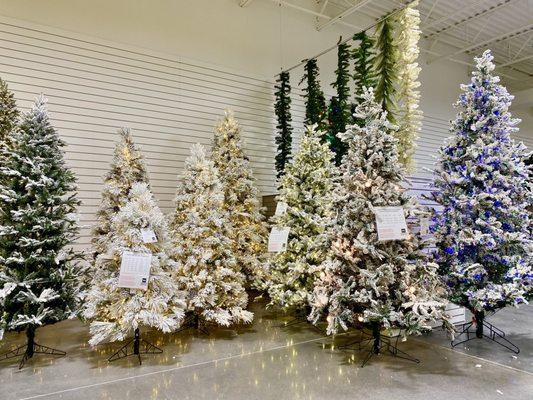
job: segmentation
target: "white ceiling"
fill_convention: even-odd
[[[420,0],[421,28],[424,39],[421,44],[421,48],[427,55],[428,63],[440,62],[445,59],[464,64],[472,64],[471,58],[489,47],[493,51],[499,74],[512,91],[533,88],[533,0]],[[238,0],[240,6],[253,6],[254,1],[273,1],[285,6],[316,17],[316,30],[333,29],[334,24],[340,24],[354,28],[354,32],[361,27],[361,21],[363,17],[370,21],[376,20],[402,6],[409,1],[391,0]]]

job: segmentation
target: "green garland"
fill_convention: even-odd
[[[360,41],[359,47],[353,51],[354,67],[354,73],[353,77],[355,89],[355,98],[358,104],[362,100],[361,96],[363,93],[363,87],[371,88],[375,88],[377,83],[376,74],[374,68],[375,57],[374,46],[374,40],[363,31],[354,35],[353,38],[354,41]]]
[[[377,41],[376,46],[377,50],[377,54],[375,58],[375,68],[378,79],[375,92],[376,101],[382,105],[384,111],[387,111],[387,117],[390,122],[395,122],[396,102],[396,88],[398,73],[397,68],[398,52],[393,35],[394,28],[392,22],[386,19],[379,23],[377,29]]]
[[[290,80],[290,76],[288,72],[281,72],[277,80],[276,90],[275,97],[276,95],[275,111],[277,118],[277,127],[278,133],[275,140],[277,145],[277,153],[275,159],[275,163],[277,174],[277,178],[279,179],[285,174],[285,168],[291,157],[292,133],[292,128],[291,124],[292,120],[290,109],[291,101],[290,95],[291,91]]]
[[[332,97],[328,109],[329,130],[326,139],[329,143],[331,149],[335,155],[335,161],[338,166],[347,150],[347,145],[336,135],[340,132],[344,132],[350,121],[350,106],[349,102],[350,88],[349,89],[350,74],[349,70],[350,66],[350,60],[351,56],[350,47],[347,43],[338,44],[338,61],[336,73],[336,80],[332,85],[337,91],[337,95]]]
[[[326,104],[324,95],[321,88],[318,76],[319,74],[319,69],[317,65],[317,61],[314,59],[310,59],[305,63],[304,70],[305,71],[300,83],[306,82],[307,86],[304,90],[305,94],[304,95],[306,108],[305,117],[305,124],[308,125],[318,124],[319,129],[325,130],[326,120],[325,122],[326,112]]]

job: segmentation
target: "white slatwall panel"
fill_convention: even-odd
[[[215,122],[227,107],[233,109],[243,128],[245,150],[250,159],[262,194],[274,193],[275,123],[273,109],[273,83],[263,79],[202,63],[108,42],[8,18],[0,17],[0,75],[15,93],[18,104],[25,111],[37,95],[42,92],[48,97],[53,123],[67,143],[67,160],[79,178],[79,196],[81,200],[80,222],[84,227],[78,244],[84,247],[89,243],[89,228],[94,222],[94,214],[99,203],[102,175],[108,170],[118,127],[127,126],[132,128],[135,140],[145,155],[154,192],[164,213],[171,210],[177,179],[192,143],[198,142],[209,145],[211,141]],[[293,108],[295,124],[301,123],[304,111],[302,99],[296,90]]]

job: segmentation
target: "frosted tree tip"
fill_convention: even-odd
[[[130,129],[126,127],[123,127],[118,130],[119,135],[126,140],[130,139],[131,137],[131,133]]]
[[[484,71],[489,72],[493,71],[495,68],[495,66],[493,62],[494,57],[493,56],[490,49],[486,49],[480,57],[475,57],[476,66],[476,70],[477,69],[481,71],[484,70]]]
[[[191,156],[193,156],[197,158],[202,158],[206,157],[206,151],[205,147],[201,144],[200,143],[196,143],[191,146]]]

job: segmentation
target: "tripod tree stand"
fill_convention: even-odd
[[[110,357],[109,357],[108,361],[111,362],[132,356],[138,356],[139,365],[143,365],[142,364],[141,354],[160,354],[164,351],[153,344],[141,338],[140,329],[136,328],[134,332],[134,337],[128,341],[116,352]]]
[[[360,331],[360,338],[356,341],[340,346],[339,349],[344,350],[368,350],[361,365],[362,368],[368,363],[373,356],[385,353],[386,352],[393,356],[419,364],[420,360],[399,349],[398,345],[400,334],[393,337],[381,334],[382,325],[378,322],[372,322],[364,329]]]
[[[482,339],[484,338],[490,340],[511,351],[516,354],[520,354],[520,349],[513,343],[506,338],[505,332],[490,323],[486,321],[485,311],[473,311],[473,317],[471,322],[463,325],[463,329],[456,337],[457,339],[466,336],[466,339],[460,340],[455,340],[451,342],[452,347],[457,347],[457,346],[475,339]]]
[[[66,355],[67,352],[42,345],[35,342],[35,336],[36,328],[33,326],[28,326],[26,330],[26,334],[27,340],[26,344],[20,346],[3,354],[0,354],[0,361],[21,357],[19,365],[19,369],[22,369],[25,364],[27,360],[31,359],[36,354],[45,354],[62,357]]]

